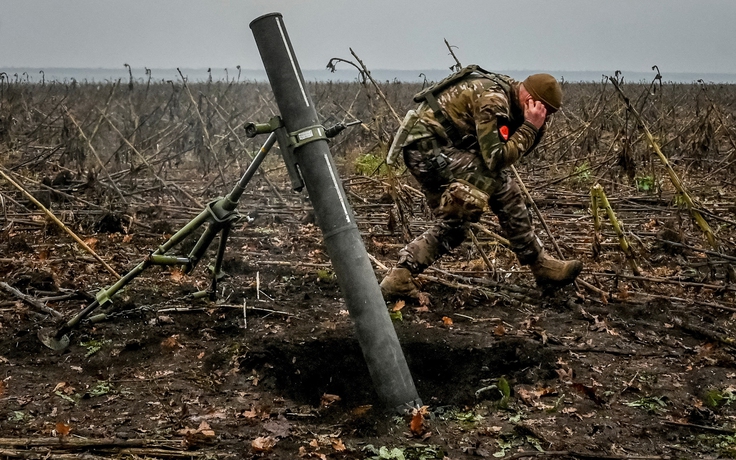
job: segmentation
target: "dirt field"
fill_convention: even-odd
[[[261,176],[253,180],[238,209],[244,216],[230,237],[217,302],[190,296],[210,285],[208,270],[216,245],[191,276],[169,268],[150,267],[113,300],[117,310],[102,322],[84,321],[72,334],[69,348],[55,352],[43,346],[36,334],[61,325],[54,312],[69,318],[93,300],[96,292],[116,279],[6,181],[0,181],[3,202],[0,267],[0,361],[0,458],[292,458],[399,459],[522,458],[632,459],[736,458],[736,368],[734,346],[734,210],[730,160],[734,150],[732,87],[725,99],[696,112],[683,101],[648,101],[663,114],[651,127],[718,237],[722,249],[712,250],[633,124],[612,110],[616,95],[589,97],[583,85],[569,89],[571,103],[538,154],[520,166],[520,172],[566,257],[584,259],[582,280],[591,286],[541,293],[531,275],[498,240],[476,229],[478,246],[469,242],[424,274],[422,301],[386,303],[425,409],[419,414],[399,416],[380,407],[306,196],[290,192],[277,157],[264,167],[274,187]],[[197,163],[198,147],[220,153],[227,185],[233,183],[246,162],[234,138],[212,150],[219,128],[205,121],[204,147],[178,139],[167,147],[188,146],[189,158],[173,158],[155,144],[188,125],[187,118],[171,115],[171,128],[156,126],[157,139],[130,121],[124,137],[159,165],[148,169],[108,127],[93,141],[108,162],[109,181],[69,117],[53,118],[53,104],[40,87],[28,90],[44,115],[31,132],[6,88],[1,118],[5,123],[3,170],[22,182],[119,274],[129,270],[203,209],[197,206],[227,191],[215,163]],[[397,197],[391,198],[391,182],[367,154],[385,145],[383,134],[393,131],[373,98],[374,118],[333,142],[347,190],[379,280],[405,242],[404,230],[418,236],[431,220],[415,183],[405,174]],[[603,209],[601,240],[595,237],[588,190],[594,182],[601,182],[633,248],[640,275],[633,274]],[[117,121],[134,110],[140,123],[143,104],[134,100],[145,88],[105,104],[109,85],[100,89],[93,105],[108,107]],[[99,112],[79,121],[83,132],[92,133]],[[339,92],[318,86],[311,88],[317,100]],[[551,252],[554,246],[535,217],[538,233]],[[394,85],[384,87],[391,100],[404,100]],[[494,216],[483,218],[484,229],[499,231]],[[187,240],[173,253],[186,255],[195,242]],[[627,180],[626,161],[633,162],[639,170]],[[713,142],[694,154],[697,139]],[[189,101],[181,87],[176,97]],[[203,97],[198,113],[207,114]],[[347,109],[351,96],[338,104]]]

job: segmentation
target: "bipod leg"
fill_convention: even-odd
[[[188,263],[189,259],[173,257],[167,257],[163,255],[167,251],[183,240],[203,224],[209,220],[211,216],[209,210],[205,210],[178,231],[167,241],[111,286],[98,292],[96,296],[96,300],[83,309],[57,330],[40,330],[38,336],[42,343],[49,348],[55,350],[61,350],[66,348],[70,342],[68,334],[79,325],[79,323],[99,307],[109,302],[114,295],[151,265],[179,265]]]
[[[42,343],[49,348],[55,350],[65,349],[70,343],[69,334],[83,320],[99,307],[108,303],[115,294],[151,265],[184,265],[186,274],[193,269],[218,232],[222,231],[213,283],[213,293],[216,286],[216,279],[220,271],[226,241],[232,225],[239,217],[234,211],[246,185],[256,172],[267,154],[276,141],[276,133],[271,133],[245,172],[243,176],[227,197],[216,200],[208,204],[205,210],[179,230],[168,240],[110,287],[97,293],[97,299],[56,330],[40,330],[38,336]],[[197,243],[195,247],[187,258],[163,255],[208,221],[210,224]],[[103,315],[111,313],[114,309],[109,307]]]
[[[225,273],[221,271],[224,256],[228,237],[232,228],[232,222],[230,225],[226,225],[222,230],[219,243],[216,259],[213,268],[213,276],[209,294],[209,299],[214,302],[217,298],[217,285],[219,280],[225,277]]]

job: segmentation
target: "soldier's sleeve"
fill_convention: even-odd
[[[477,110],[475,114],[476,129],[481,155],[488,168],[492,170],[498,170],[513,164],[522,156],[533,148],[538,131],[531,123],[525,121],[508,139],[502,139],[499,129],[509,118],[509,102],[507,97],[503,92],[489,91],[479,96]]]

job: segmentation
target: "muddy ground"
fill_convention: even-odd
[[[542,293],[508,250],[478,230],[477,237],[496,271],[492,274],[470,241],[425,274],[421,301],[386,303],[425,408],[424,415],[396,415],[379,405],[307,199],[284,191],[285,202],[279,201],[262,181],[255,181],[239,208],[246,217],[237,224],[229,243],[217,301],[191,299],[192,293],[209,287],[207,266],[215,249],[191,276],[169,268],[150,267],[113,300],[117,310],[107,321],[82,323],[71,335],[71,345],[63,351],[50,351],[39,342],[38,333],[61,323],[29,302],[42,303],[69,318],[93,300],[95,292],[116,279],[37,210],[6,214],[3,219],[0,278],[28,299],[3,289],[0,296],[0,458],[245,458],[430,459],[551,457],[574,458],[723,458],[736,457],[736,369],[733,352],[734,304],[727,259],[707,255],[702,234],[672,202],[672,196],[623,197],[610,201],[634,238],[643,275],[634,280],[606,219],[597,261],[593,259],[593,229],[587,192],[575,192],[568,182],[532,193],[567,255],[582,258],[587,266],[581,278],[609,295],[581,287]],[[150,207],[65,214],[63,200],[51,204],[56,213],[120,274],[127,271],[201,210],[181,207],[153,191]],[[353,177],[345,181],[369,254],[390,267],[404,241],[384,180]],[[409,190],[401,193],[410,210],[410,230],[417,236],[430,219],[419,196]],[[699,194],[722,220],[734,217],[733,203],[707,188]],[[78,195],[85,180],[77,177],[63,188],[65,194]],[[187,240],[175,253],[186,254],[193,244]],[[483,219],[488,229],[498,230],[491,216]],[[718,236],[730,245],[727,224]],[[550,239],[539,229],[546,246],[552,251]],[[379,280],[385,270],[376,265]]]

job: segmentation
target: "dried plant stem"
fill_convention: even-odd
[[[565,260],[564,256],[555,238],[541,212],[531,196],[514,165],[511,165],[511,169],[523,194],[532,207],[544,229],[552,242],[558,256],[563,260]],[[577,279],[574,283],[577,290],[579,290],[579,284],[594,292],[607,298],[610,294],[604,291],[581,279]]]
[[[0,282],[0,288],[20,299],[40,312],[43,312],[52,315],[54,318],[59,319],[63,317],[63,315],[57,311],[45,305],[36,299],[23,293],[16,289],[11,286],[5,282]]]
[[[638,276],[642,273],[636,262],[634,254],[623,231],[622,225],[617,218],[601,185],[596,183],[591,189],[591,207],[594,217],[594,224],[596,235],[598,235],[600,230],[600,222],[597,210],[598,207],[602,207],[605,209],[613,228],[619,240],[619,244],[634,274]]]
[[[148,161],[135,147],[112,122],[108,117],[103,114],[105,119],[111,127],[133,151],[149,169],[151,173],[161,184],[164,188],[172,187],[179,191],[192,201],[196,205],[200,207],[204,207],[204,205],[182,188],[175,184],[168,184],[165,180],[155,173],[152,166]]]
[[[112,274],[119,279],[122,277],[98,255],[82,240],[49,210],[19,184],[17,183],[0,168],[0,175],[18,190],[35,205],[40,209],[65,232],[75,240],[79,245],[99,262]]]
[[[204,121],[200,112],[199,107],[194,98],[187,83],[185,78],[180,70],[177,69],[182,79],[182,83],[187,92],[187,93],[201,124],[202,130],[208,149],[212,154],[218,169],[219,175],[223,186],[227,184],[222,167],[216,153],[213,148],[211,140]]]
[[[63,109],[68,118],[69,118],[78,130],[81,136],[84,140],[100,166],[101,169],[105,174],[111,185],[122,199],[123,203],[127,205],[128,203],[120,189],[118,187],[116,182],[111,177],[109,172],[101,160],[98,154],[92,145],[90,140],[85,134],[81,127],[65,106],[64,105]],[[100,118],[104,118],[105,116],[103,113]]]
[[[650,146],[661,160],[665,167],[672,183],[679,193],[693,218],[704,233],[711,247],[717,250],[719,249],[719,245],[714,234],[706,221],[696,207],[677,174],[672,167],[642,119],[639,113],[633,106],[628,98],[623,92],[617,79],[613,77],[608,77],[621,97],[628,110],[634,117],[641,128]]]
[[[496,270],[494,266],[482,248],[473,230],[469,228],[468,231],[471,237],[472,241],[476,248],[479,252],[484,262],[491,273],[493,278],[496,279]]]

